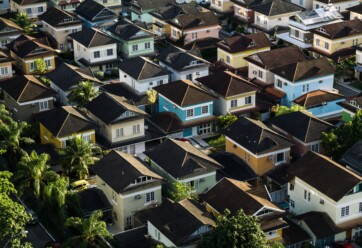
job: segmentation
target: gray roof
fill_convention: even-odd
[[[140,80],[149,79],[161,76],[165,76],[171,74],[168,70],[153,62],[148,59],[141,57],[136,57],[124,61],[119,64],[119,69],[133,78],[137,80]]]
[[[88,28],[78,32],[70,34],[69,37],[70,37],[79,43],[88,48],[89,48],[106,45],[111,44],[116,44],[118,40],[116,40],[104,33],[96,29],[92,28]]]
[[[252,7],[250,8],[256,12],[257,12],[267,16],[272,16],[279,15],[287,13],[295,12],[304,10],[305,9],[301,7],[292,3],[282,0],[274,0],[266,3]]]
[[[153,34],[149,32],[146,30],[140,28],[134,24],[125,20],[119,20],[118,22],[108,28],[109,33],[110,32],[117,37],[123,40],[127,41],[137,39],[142,39],[148,37],[153,37]]]
[[[362,140],[361,140],[356,143],[342,155],[342,157],[340,161],[343,164],[351,168],[355,171],[362,175]]]
[[[197,27],[207,27],[212,26],[219,25],[219,20],[215,13],[211,11],[207,11],[209,12],[203,12],[192,14],[177,15],[173,20],[167,21],[172,25],[182,29],[189,29]]]
[[[45,12],[41,15],[39,17],[41,20],[47,23],[53,27],[59,27],[71,25],[80,25],[82,22],[73,14],[64,10],[58,9],[60,8],[51,7]],[[65,19],[69,19],[70,17],[72,21],[70,21],[64,22]]]
[[[114,17],[116,17],[116,14],[114,13],[109,9],[97,2],[93,0],[86,0],[82,2],[76,7],[75,12],[76,13],[81,16],[89,20],[93,20],[95,18],[103,11],[107,11],[107,13],[113,13],[113,16]],[[112,16],[112,15],[108,16],[103,17],[105,18],[111,18]]]
[[[154,10],[151,14],[152,15],[162,20],[170,20],[178,16],[178,15],[187,14],[192,14],[199,13],[199,11],[197,7],[194,3],[184,3],[182,4],[169,4],[166,6],[162,6]]]
[[[132,7],[135,7],[144,11],[147,10],[152,10],[159,7],[164,6],[165,6],[170,3],[174,3],[176,1],[172,0],[132,0],[131,3]]]

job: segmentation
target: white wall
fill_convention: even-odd
[[[196,78],[205,76],[209,75],[209,68],[206,64],[205,67],[190,68],[189,70],[177,71],[170,67],[160,61],[159,64],[163,67],[167,69],[172,72],[171,78],[171,82],[183,79],[186,79],[186,76],[190,74],[192,74],[192,80],[193,82]]]
[[[172,243],[169,239],[160,232],[152,223],[148,221],[147,224],[148,229],[148,233],[154,240],[162,242],[166,247],[176,247],[176,245]]]
[[[74,54],[74,58],[76,61],[83,58],[92,63],[100,62],[109,60],[118,58],[117,57],[117,43],[97,47],[87,48],[79,43],[77,41],[73,40]],[[100,51],[100,57],[98,58],[94,58],[94,52],[96,51]],[[107,56],[107,49],[112,49],[113,51],[113,55],[109,56]]]
[[[359,5],[359,1],[357,0],[352,0],[350,1],[349,1],[337,3],[330,4],[330,5],[336,7],[337,10],[341,12],[345,12],[347,8],[353,7],[354,6]],[[330,6],[327,4],[314,0],[313,3],[313,8],[316,9],[318,4],[318,8]]]

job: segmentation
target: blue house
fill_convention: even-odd
[[[190,137],[210,133],[213,131],[213,123],[216,118],[213,113],[213,103],[215,97],[189,80],[182,80],[167,84],[158,86],[154,88],[158,93],[158,113],[152,116],[151,120],[162,129],[166,133],[174,134],[173,137]]]
[[[281,104],[290,107],[293,103],[294,100],[309,92],[318,90],[333,91],[334,74],[335,70],[332,64],[325,58],[320,59],[308,60],[301,61],[271,70],[275,74],[274,81],[274,87],[282,91],[287,95],[282,99]]]

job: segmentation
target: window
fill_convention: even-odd
[[[294,186],[296,186],[292,183],[289,184],[289,189],[290,191],[294,191]]]
[[[47,60],[44,60],[46,65],[48,68],[51,67],[51,60],[49,59],[45,59]]]
[[[228,63],[229,65],[230,61],[230,57],[228,56],[226,56],[226,63]]]
[[[117,203],[117,195],[115,191],[112,191],[112,200]]]
[[[245,104],[251,104],[252,102],[252,97],[251,96],[247,96],[246,98],[245,96]]]
[[[235,100],[231,100],[231,108],[236,107],[237,107],[237,99],[233,99]]]
[[[74,33],[78,31],[76,28],[74,29],[72,29],[71,32]]]
[[[159,80],[158,82],[157,80],[157,85],[160,86],[158,85],[163,85],[163,80]]]
[[[290,200],[290,206],[293,208],[295,208],[295,201],[294,200]]]
[[[218,6],[221,7],[221,1],[218,1]]]
[[[341,217],[345,217],[349,216],[349,206],[345,206],[347,207],[342,207],[341,210]]]
[[[86,143],[90,143],[91,139],[91,134],[87,134],[89,135],[83,135],[82,137],[83,141],[88,142]]]
[[[198,132],[200,135],[205,134],[211,133],[212,129],[212,124],[210,123],[206,123],[208,124],[205,124],[198,126],[199,130]]]
[[[194,109],[188,109],[186,113],[186,116],[187,118],[195,116],[194,115]]]
[[[316,39],[316,46],[320,46],[320,40],[318,39]]]
[[[151,48],[150,43],[151,42],[147,42],[146,44],[145,42],[145,49],[150,49]]]
[[[100,58],[100,51],[95,51],[94,54],[94,58]]]
[[[299,30],[294,30],[294,36],[297,38],[299,38]]]
[[[284,153],[278,153],[277,156],[276,162],[283,162],[284,160]]]
[[[38,12],[41,13],[43,12],[43,7],[41,6],[39,7],[38,8]]]
[[[133,226],[132,223],[132,217],[130,216],[131,217],[127,217],[126,220],[126,228],[131,228]]]
[[[201,112],[203,113],[201,114],[208,114],[209,112],[209,106],[208,105],[206,106],[202,106]]]
[[[150,193],[146,193],[146,203],[147,203],[151,202],[155,200],[154,193],[155,192],[148,192]]]
[[[186,74],[186,79],[189,80],[193,81],[192,80],[192,74],[188,74],[187,76]]]
[[[31,8],[27,8],[26,11],[27,14],[31,14],[32,13],[32,9]]]
[[[260,22],[260,16],[257,16],[257,22]]]
[[[49,109],[48,108],[48,101],[42,101],[44,102],[39,102],[39,110],[41,111]]]
[[[277,86],[278,88],[282,88],[282,82],[279,78],[277,81]]]
[[[196,33],[192,33],[192,40],[197,39],[197,33],[195,32]]]
[[[8,67],[4,67],[2,68],[1,69],[1,74],[8,74]]]
[[[315,144],[313,144],[310,146],[310,150],[314,152],[319,152],[319,143]]]
[[[134,45],[132,45],[132,51],[138,51],[138,45],[136,44]]]
[[[30,68],[31,72],[33,70],[35,70],[35,64],[36,63],[32,62],[30,64]]]
[[[309,90],[309,84],[304,85],[302,86],[303,90],[302,88],[303,92],[308,92]]]
[[[311,193],[306,190],[304,190],[304,199],[309,202],[310,202],[311,198]]]
[[[303,6],[304,2],[303,4],[303,0],[299,0],[299,5]]]
[[[177,35],[177,34],[176,30],[173,30],[173,36],[176,37]]]
[[[116,129],[116,137],[118,138],[124,136],[124,132],[123,128],[118,128],[120,129]]]
[[[320,8],[319,7],[318,3],[317,5],[316,3],[316,9]]]
[[[113,54],[113,49],[107,49],[107,56],[112,56]]]
[[[134,125],[133,128],[133,134],[137,134],[140,133],[140,124],[136,124],[138,125]]]
[[[329,49],[329,43],[325,42],[325,49]]]
[[[258,76],[259,78],[263,78],[263,72],[259,70],[258,72]]]
[[[64,148],[66,147],[66,142],[67,141],[63,140],[61,142],[61,147]]]
[[[359,213],[361,213],[362,211],[362,202],[360,202],[359,205]]]

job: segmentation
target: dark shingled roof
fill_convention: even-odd
[[[298,225],[287,219],[285,219],[288,225],[288,228],[283,229],[282,234],[282,240],[280,241],[284,246],[293,245],[299,243],[305,242],[306,241],[310,241],[311,239],[307,232],[304,229]]]
[[[179,106],[183,107],[202,103],[212,101],[216,98],[198,86],[193,83],[189,80],[180,80],[174,82],[158,86],[154,88],[157,92]]]
[[[260,90],[258,89],[260,88],[255,85],[235,74],[227,71],[222,71],[217,73],[196,79],[196,80],[223,97],[229,97]]]
[[[88,28],[78,32],[70,34],[69,37],[70,37],[79,43],[88,48],[96,47],[111,44],[116,44],[118,40],[116,40],[104,33],[96,29],[92,28]]]
[[[179,4],[173,3],[175,4],[169,4],[166,6],[162,6],[156,9],[152,12],[150,14],[155,17],[162,20],[170,20],[180,15],[185,14],[194,14],[199,13],[199,11],[196,4],[192,3],[187,3]]]
[[[48,0],[11,0],[13,1],[19,5],[23,6],[26,5],[36,4],[46,2],[48,2]]]
[[[279,15],[287,13],[295,12],[304,10],[304,8],[289,2],[281,0],[274,0],[252,7],[250,8],[256,12],[257,12],[267,16],[272,16]]]
[[[122,82],[120,82],[115,83],[111,83],[101,86],[100,89],[105,92],[107,92],[114,95],[119,96],[125,97],[127,100],[132,101],[134,102],[136,106],[147,105],[148,105],[148,99],[147,95],[141,95],[137,94],[133,88],[126,83]]]
[[[324,194],[331,199],[337,202],[350,192],[354,187],[362,181],[362,178],[356,174],[350,171],[341,165],[322,155],[309,151],[308,153],[296,161],[290,171],[292,175],[300,179],[314,188]]]
[[[152,10],[159,7],[168,5],[170,3],[174,3],[174,0],[131,0],[131,3],[132,7],[136,7],[137,9],[141,9],[144,11],[148,10]]]
[[[357,113],[360,109],[357,106],[362,106],[362,95],[352,98],[352,99],[336,103],[339,105],[343,108],[353,113]],[[356,106],[354,106],[350,103],[354,101],[356,102]]]
[[[1,17],[0,18],[0,30],[2,30],[7,27],[9,27],[15,29],[19,31],[23,31],[23,29],[15,23],[12,21],[8,19]]]
[[[80,202],[80,206],[83,214],[83,217],[89,217],[93,212],[94,211],[98,210],[103,211],[111,211],[112,209],[112,205],[105,194],[101,189],[95,188],[90,188],[76,193],[79,197]]]
[[[362,23],[360,19],[355,19],[353,20],[349,20],[342,22],[341,22],[325,25],[313,31],[314,33],[327,38],[330,39],[336,39],[351,36],[357,35],[362,33]]]
[[[249,8],[253,6],[255,6],[269,2],[271,0],[232,0],[230,1],[235,3],[235,4]]]
[[[148,230],[146,226],[140,226],[142,227],[137,227],[120,233],[113,236],[113,238],[117,241],[120,246],[117,247],[121,248],[151,248],[154,243],[152,239],[147,237],[148,233]]]
[[[326,212],[320,212],[312,211],[298,216],[297,215],[296,219],[304,221],[305,223],[315,236],[319,239],[330,237],[336,234],[341,232],[342,230],[336,227],[333,221]]]
[[[244,117],[240,117],[237,121],[233,123],[230,127],[225,130],[225,136],[229,138],[238,144],[242,146],[250,151],[255,154],[262,154],[291,147],[294,143],[292,141],[278,133],[272,130],[263,123],[259,121]]]
[[[197,149],[192,145],[187,142],[184,142],[171,139],[168,139],[162,143],[151,150],[146,151],[145,154],[160,167],[173,177],[173,178],[178,179],[186,178],[197,175],[201,175],[210,172],[215,171],[223,167],[216,161]]]
[[[133,155],[113,150],[105,156],[100,160],[90,167],[91,170],[117,193],[122,193],[127,191],[132,190],[141,185],[144,186],[144,184],[135,184],[133,187],[132,185],[139,177],[144,176],[148,176],[153,178],[154,180],[148,183],[153,183],[157,182],[159,184],[161,183],[162,177],[157,174],[146,166],[141,160]]]
[[[219,20],[215,14],[214,12],[210,11],[206,12],[204,12],[193,14],[188,14],[180,15],[169,21],[167,22],[172,25],[182,29],[188,29],[198,27],[205,27],[219,25]]]
[[[283,163],[283,164],[276,166],[269,170],[265,175],[265,176],[269,178],[281,186],[283,186],[287,184],[292,178],[292,176],[289,172],[291,165],[287,163]]]
[[[5,46],[7,47],[7,48],[21,58],[28,57],[32,56],[32,52],[37,49],[42,50],[41,52],[38,52],[34,55],[38,56],[41,54],[45,55],[46,54],[55,54],[55,50],[50,47],[47,37],[36,38],[26,35],[23,34]]]
[[[316,1],[321,2],[327,4],[334,4],[346,2],[351,1],[349,0],[318,0]],[[346,10],[348,10],[347,8]]]
[[[76,13],[85,18],[89,20],[93,20],[99,14],[104,10],[106,10],[110,12],[112,12],[112,11],[99,3],[93,0],[86,0],[82,2],[76,7],[75,12]],[[103,18],[112,18],[111,16],[107,16]],[[114,14],[114,17],[116,17],[116,14]]]
[[[64,10],[55,7],[51,7],[45,12],[41,15],[39,17],[41,20],[49,24],[50,26],[55,27],[61,27],[71,25],[78,25],[83,23],[73,14]],[[63,22],[64,20],[70,18],[74,19],[71,21]]]
[[[145,58],[141,57],[137,57],[129,59],[128,59],[124,61],[119,64],[119,69],[133,78],[137,80],[140,80],[153,78],[161,76],[165,76],[171,74],[168,70],[153,62]]]
[[[20,75],[5,81],[0,84],[1,88],[10,95],[13,99],[19,103],[42,99],[51,97],[57,94],[53,90],[46,85],[41,82],[35,77],[31,75]]]
[[[327,91],[319,90],[315,90],[317,91],[312,91],[305,94],[299,97],[293,101],[295,103],[308,109],[322,104],[326,102],[335,101],[335,100],[344,99],[344,96],[341,95],[337,93]]]
[[[322,138],[322,132],[327,132],[334,127],[334,126],[329,123],[322,120],[314,116],[306,111],[299,111],[279,116],[272,118],[269,121],[272,125],[290,134],[303,142],[307,143],[319,140]]]
[[[358,5],[345,9],[348,11],[353,12],[360,14],[362,14],[362,4],[358,4]],[[344,1],[346,0],[341,0]]]
[[[225,38],[223,41],[221,41],[217,44],[219,48],[220,48],[227,51],[227,52],[236,53],[249,50],[253,50],[270,47],[272,45],[271,44],[268,38],[265,33],[261,32],[259,33],[244,35],[245,34],[240,34],[230,37]]]
[[[361,140],[356,143],[343,154],[341,159],[340,162],[345,165],[351,168],[358,173],[360,174],[358,175],[362,175],[362,140]]]
[[[76,133],[93,130],[98,126],[82,112],[78,109],[71,106],[64,106],[57,108],[51,110],[39,113],[35,116],[36,120],[40,123],[56,137],[64,137],[69,136]]]
[[[123,40],[127,41],[135,39],[142,39],[148,37],[153,37],[153,34],[149,32],[146,30],[142,29],[134,24],[128,21],[124,20],[119,20],[119,21],[108,28],[109,33],[110,32],[117,37]]]

